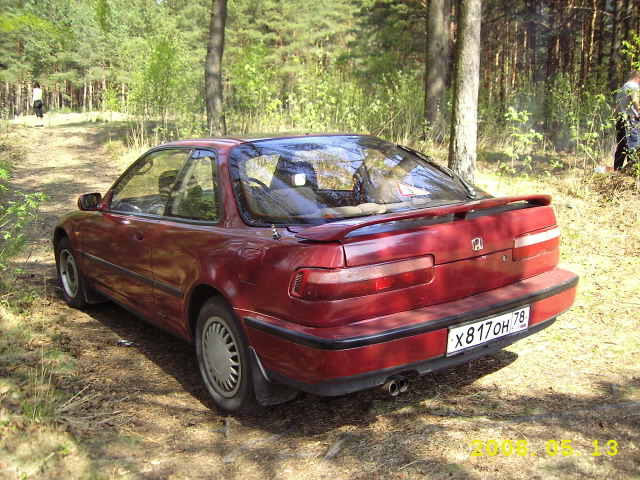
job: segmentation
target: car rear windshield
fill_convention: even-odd
[[[438,165],[429,158],[409,149],[369,136],[309,136],[304,137],[262,140],[236,146],[230,154],[230,169],[236,197],[242,216],[249,224],[264,225],[319,224],[346,218],[411,210],[446,204],[465,202],[488,195],[463,182],[449,170]]]

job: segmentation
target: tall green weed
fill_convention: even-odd
[[[25,193],[11,189],[8,185],[10,178],[10,167],[4,158],[0,158],[0,288],[6,288],[15,272],[9,268],[9,262],[23,250],[27,240],[26,231],[28,225],[36,216],[39,205],[45,200],[44,194],[38,192],[34,193]],[[10,148],[3,144],[0,150],[0,157],[9,156]]]

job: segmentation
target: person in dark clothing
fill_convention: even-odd
[[[638,152],[640,145],[639,119],[640,113],[640,71],[633,70],[628,74],[627,81],[620,89],[616,95],[616,104],[614,112],[616,119],[616,147],[614,161],[614,170],[621,170],[625,164],[629,167],[636,163]]]

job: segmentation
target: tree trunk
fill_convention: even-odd
[[[634,24],[633,19],[632,0],[625,0],[624,3],[622,18],[623,18],[623,24],[622,41],[631,41],[631,35]]]
[[[27,115],[30,113],[28,107],[26,112],[24,111],[22,101],[22,83],[18,81],[16,85],[15,96],[16,114],[21,116],[23,115]]]
[[[511,66],[510,77],[510,87],[511,91],[517,89],[517,82],[519,74],[518,68],[520,55],[519,49],[520,35],[520,30],[519,25],[516,21],[513,26],[514,26],[513,38],[511,42],[512,48]]]
[[[539,68],[538,29],[541,8],[538,1],[533,1],[529,4],[528,13],[527,34],[527,42],[528,48],[526,51],[529,57],[527,64],[527,78],[534,81],[537,81],[543,78],[544,72]]]
[[[550,3],[548,17],[548,19],[550,26],[550,34],[547,43],[547,58],[546,77],[547,81],[552,81],[556,76],[560,69],[560,54],[561,50],[560,45],[560,40],[562,19],[562,15],[561,11],[562,7],[559,0],[555,0]]]
[[[576,8],[575,0],[564,0],[558,7],[558,13],[561,27],[558,45],[559,51],[561,53],[560,58],[561,63],[560,68],[562,72],[569,73],[570,77],[574,79],[573,71],[575,51],[575,40],[579,33],[579,29],[576,24],[575,13]]]
[[[474,182],[476,163],[478,102],[481,17],[482,0],[458,0],[458,44],[455,69],[453,105],[449,159],[449,166],[463,178],[472,183]]]
[[[106,77],[103,76],[102,81],[102,86],[101,103],[102,101],[101,109],[102,113],[106,111],[107,104],[106,106],[107,86]]]
[[[507,89],[508,67],[508,47],[510,45],[509,36],[510,31],[509,26],[510,26],[509,22],[505,22],[501,37],[506,40],[500,45],[500,58],[498,66],[499,70],[496,75],[499,79],[499,89],[498,93],[500,118],[502,118],[507,109],[508,97]]]
[[[619,87],[620,77],[618,74],[620,57],[619,50],[621,46],[622,30],[623,21],[622,16],[624,8],[624,4],[622,0],[616,0],[612,3],[614,8],[613,15],[612,33],[610,45],[609,73],[608,77],[609,85],[609,90],[613,92],[615,90]]]
[[[8,81],[4,81],[4,92],[2,98],[2,105],[4,105],[5,110],[6,118],[13,118],[15,109],[13,105],[13,101],[10,97],[10,85]]]
[[[582,81],[585,82],[587,76],[593,72],[595,65],[594,61],[596,44],[596,33],[598,21],[598,0],[592,0],[592,9],[588,32],[589,32],[588,45],[588,50],[586,62],[586,67],[583,76]]]
[[[82,108],[82,113],[85,113],[87,109],[87,82],[85,78],[83,85]]]
[[[210,28],[205,67],[205,78],[206,102],[209,132],[211,134],[226,134],[226,129],[223,106],[222,62],[224,50],[226,16],[227,8],[227,0],[212,0],[212,7]]]
[[[598,26],[596,33],[595,43],[597,43],[596,66],[605,65],[605,43],[606,15],[607,4],[608,0],[599,0],[600,4],[599,6],[600,12]]]
[[[447,73],[449,69],[449,33],[451,4],[449,0],[429,0],[428,5],[427,18],[426,53],[425,98],[425,119],[429,129],[436,139],[440,142],[444,137],[444,107],[446,99]]]

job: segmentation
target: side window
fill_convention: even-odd
[[[169,215],[174,217],[204,221],[218,221],[219,215],[218,188],[216,174],[216,159],[214,153],[207,151],[195,151],[187,162],[184,169],[174,187],[169,204]]]
[[[182,149],[174,150],[161,150],[150,154],[140,159],[121,179],[114,189],[114,195],[110,206],[111,210],[122,212],[161,215],[165,213],[166,205],[179,173],[190,151]]]

